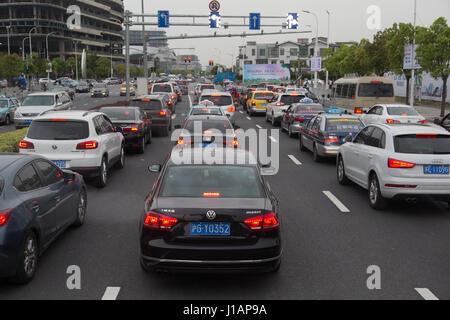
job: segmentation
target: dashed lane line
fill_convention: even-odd
[[[289,158],[297,165],[302,165],[302,164],[296,157],[292,155],[288,155]]]
[[[260,125],[256,124],[256,126],[258,129],[262,129],[262,127]]]
[[[416,291],[426,300],[439,300],[429,289],[425,288],[415,288]]]
[[[350,210],[333,194],[329,191],[322,191],[329,199],[341,212],[346,213],[350,212]]]
[[[274,137],[270,136],[269,137],[269,138],[272,142],[277,143],[278,142]]]
[[[116,300],[121,288],[119,287],[107,287],[102,298],[102,300]]]
[[[253,120],[251,118],[247,116],[246,118],[249,120]]]

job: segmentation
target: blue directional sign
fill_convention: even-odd
[[[169,11],[158,11],[158,27],[161,28],[169,28]]]
[[[290,29],[297,29],[299,24],[298,14],[296,13],[288,13],[287,20],[287,28]]]
[[[221,16],[219,12],[210,12],[209,19],[210,28],[220,28],[221,18]]]
[[[261,25],[260,20],[261,22],[261,17],[260,13],[250,13],[249,18],[249,29],[252,30],[260,30]]]

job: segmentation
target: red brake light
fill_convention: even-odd
[[[203,195],[203,197],[220,197],[220,193],[216,192],[204,192]]]
[[[251,105],[254,106],[256,106],[256,102],[254,101],[252,101]]]
[[[0,227],[6,224],[10,216],[12,210],[11,209],[7,209],[7,210],[0,211]]]
[[[181,137],[179,140],[178,138],[177,144],[179,145],[183,145],[184,143],[184,141]]]
[[[418,123],[424,124],[427,123],[427,120],[426,119],[418,121]]]
[[[275,214],[273,213],[263,215],[254,217],[246,219],[244,222],[251,230],[265,230],[263,231],[276,229],[279,227],[279,223],[277,218]]]
[[[159,115],[167,115],[167,112],[165,111],[161,111],[160,110]]]
[[[399,160],[391,159],[389,157],[388,162],[388,167],[391,168],[411,168],[415,167],[415,164],[413,163],[408,162]]]
[[[86,141],[88,142],[83,142],[78,144],[76,148],[78,150],[88,150],[97,149],[98,147],[98,142],[96,141]]]
[[[226,110],[229,112],[235,112],[235,107],[233,106],[231,107],[230,107]]]
[[[294,122],[304,122],[306,119],[302,117],[295,117],[294,120]]]
[[[372,84],[381,84],[384,82],[380,81],[371,81]]]
[[[68,120],[66,119],[49,119],[52,121],[62,122],[66,122]]]
[[[335,136],[327,136],[329,137],[325,137],[324,142],[327,143],[335,143],[339,142],[339,139]]]
[[[21,140],[18,145],[19,148],[22,149],[34,149],[34,144],[30,142],[25,140]]]
[[[363,112],[364,111],[360,108],[355,108],[354,111],[355,114],[362,114]]]
[[[149,102],[151,100],[149,99],[141,99],[141,101],[145,102]]]
[[[138,125],[134,125],[131,127],[121,129],[124,131],[132,131],[134,132],[139,131],[139,127]]]
[[[283,103],[277,103],[276,106],[283,106],[285,104]]]
[[[388,119],[385,121],[389,124],[396,123],[400,123],[400,121],[392,119]]]
[[[169,230],[175,226],[178,222],[178,218],[170,217],[150,211],[146,214],[146,216],[144,222],[144,226],[149,228],[163,230]]]
[[[438,134],[416,134],[416,138],[429,138],[427,139],[437,138]]]
[[[236,149],[238,147],[239,143],[237,139],[235,138],[233,141],[233,145]]]

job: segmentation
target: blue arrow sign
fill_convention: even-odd
[[[287,28],[290,29],[297,29],[299,24],[298,14],[296,13],[288,13],[287,20]]]
[[[161,28],[169,28],[169,11],[158,11],[158,27]]]
[[[210,28],[220,28],[221,18],[221,16],[219,12],[210,12],[209,19]]]
[[[250,13],[249,18],[249,29],[252,30],[260,30],[260,25],[261,27],[260,20],[261,22],[261,17],[260,13]]]

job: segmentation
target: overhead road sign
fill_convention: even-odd
[[[261,26],[261,14],[259,13],[250,13],[249,18],[249,29],[252,30],[260,30]]]
[[[209,24],[210,28],[220,28],[221,21],[221,17],[219,12],[211,12],[209,18]]]
[[[158,11],[158,27],[163,28],[169,28],[169,11]]]
[[[299,24],[298,14],[296,13],[288,13],[286,23],[287,21],[287,28],[290,29],[297,29]]]

